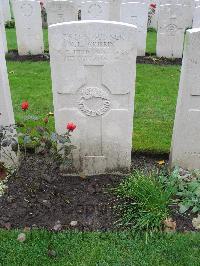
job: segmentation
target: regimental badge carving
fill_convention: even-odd
[[[175,24],[168,24],[170,25],[166,26],[166,30],[171,33],[176,32],[178,28]]]
[[[109,96],[110,95],[101,88],[93,87],[86,87],[81,90],[81,98],[79,102],[78,103],[79,110],[88,116],[94,116],[92,117],[100,116],[104,115],[110,108],[111,104]]]
[[[33,8],[31,4],[27,3],[25,3],[21,5],[22,14],[27,17],[31,16],[33,12]]]
[[[92,4],[91,4],[88,9],[88,13],[91,14],[95,17],[99,15],[103,12],[102,9],[101,5],[100,5],[96,3]]]

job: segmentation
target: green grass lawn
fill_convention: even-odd
[[[133,148],[137,151],[145,151],[159,153],[169,152],[174,118],[180,71],[180,67],[176,66],[167,66],[143,65],[137,65],[137,73],[136,92],[135,105],[134,128]],[[51,88],[50,67],[48,62],[8,62],[8,67],[14,110],[17,122],[21,120],[23,114],[20,109],[20,105],[23,100],[28,100],[30,103],[30,111],[36,115],[44,116],[49,112],[53,110]],[[51,123],[51,127],[53,128],[53,123]]]
[[[146,48],[146,52],[150,54],[156,54],[156,48],[157,36],[157,32],[155,31],[149,31],[147,34]]]
[[[0,265],[5,266],[26,266],[31,265],[35,266],[40,265],[51,265],[92,266],[97,265],[106,266],[120,266],[124,265],[145,266],[180,266],[187,265],[196,266],[200,265],[200,234],[181,234],[157,235],[150,239],[147,245],[145,242],[145,237],[134,236],[131,232],[127,233],[84,233],[70,232],[54,234],[46,231],[33,231],[28,233],[25,243],[18,243],[16,239],[19,232],[15,231],[1,231],[0,233],[1,242],[0,255]],[[48,256],[48,245],[58,254],[54,257]]]
[[[156,50],[156,32],[148,32],[147,37],[147,45],[146,52],[148,53],[155,54]],[[17,49],[16,34],[15,29],[6,29],[7,39],[8,45],[8,49],[11,50],[15,50]],[[46,29],[43,30],[44,42],[44,46],[46,51],[48,51],[48,30]]]

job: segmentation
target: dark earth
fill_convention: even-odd
[[[38,156],[33,154],[28,156],[21,164],[18,174],[10,177],[7,183],[8,188],[5,193],[0,199],[0,227],[9,229],[12,228],[22,228],[26,227],[35,228],[46,228],[52,230],[68,229],[71,228],[86,231],[101,230],[99,231],[118,230],[115,224],[119,218],[116,213],[115,206],[119,203],[116,197],[111,193],[111,189],[117,186],[125,176],[121,175],[108,175],[94,176],[89,178],[70,176],[65,176],[60,173],[57,163],[47,157]],[[167,159],[169,155],[165,155],[132,154],[132,169],[142,170],[149,170],[158,169],[164,166],[158,166],[157,160]],[[172,218],[177,222],[177,231],[187,231],[194,230],[191,222],[192,218],[178,214],[175,208],[172,211]]]
[[[175,59],[159,58],[155,56],[155,54],[147,54],[144,56],[138,56],[137,59],[137,63],[140,64],[145,64],[164,65],[181,65],[182,63],[182,59]],[[45,54],[37,55],[26,55],[20,56],[17,51],[18,50],[10,50],[8,54],[7,52],[6,59],[8,61],[27,61],[27,60],[35,62],[38,61],[49,61],[50,57],[48,52],[47,50]]]

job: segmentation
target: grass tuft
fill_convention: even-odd
[[[147,175],[142,172],[137,172],[135,171],[132,175],[123,181],[116,190],[117,195],[124,200],[124,203],[120,205],[120,211],[122,215],[121,224],[125,226],[130,226],[137,230],[142,231],[160,231],[162,228],[164,220],[169,216],[169,209],[168,207],[171,201],[171,191],[165,190],[160,182],[156,178],[153,174],[151,175]]]

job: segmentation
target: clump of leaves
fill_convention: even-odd
[[[25,101],[21,103],[21,108],[24,113],[23,120],[15,125],[7,126],[0,126],[0,162],[2,161],[1,154],[5,158],[13,161],[12,165],[15,165],[15,169],[17,169],[18,165],[13,158],[13,153],[17,159],[18,151],[24,151],[25,157],[29,148],[37,154],[47,155],[51,155],[49,158],[53,156],[64,169],[65,170],[71,169],[71,164],[72,160],[70,156],[72,150],[76,148],[75,146],[71,144],[71,131],[72,133],[77,126],[71,122],[71,123],[66,124],[66,130],[64,134],[60,135],[55,132],[51,131],[48,126],[49,120],[52,115],[54,114],[50,113],[44,118],[40,118],[34,115],[27,113],[29,109],[29,103]]]
[[[124,180],[114,192],[125,202],[118,207],[122,216],[120,224],[124,226],[130,226],[135,229],[139,231],[157,231],[162,229],[163,223],[169,215],[169,211],[168,207],[171,201],[171,191],[165,190],[160,182],[156,179],[154,175],[147,175],[142,172],[134,172],[132,175]]]
[[[15,21],[13,20],[9,20],[11,21],[6,21],[5,26],[5,28],[9,29],[14,28],[15,28]]]
[[[165,189],[169,189],[170,188],[175,198],[176,203],[178,203],[179,207],[179,212],[181,213],[185,213],[189,210],[193,212],[193,213],[197,213],[200,212],[200,172],[198,171],[191,171],[191,172],[183,170],[184,169],[175,168],[171,175],[167,176],[161,175],[163,176],[159,176],[159,181],[164,185]]]

